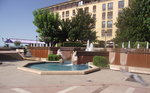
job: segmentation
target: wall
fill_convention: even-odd
[[[143,71],[147,73],[146,71],[147,70],[148,72],[149,74],[150,68],[149,70],[150,66],[150,50],[148,49],[117,49],[117,50],[115,49],[109,52],[109,56],[110,68],[113,69],[119,70],[121,66],[122,67],[124,67],[128,70],[131,71],[142,72],[143,74]],[[146,70],[142,70],[145,69],[146,69]]]
[[[29,51],[30,51],[32,56],[35,57],[43,58],[47,58],[49,53],[49,47],[29,47]]]
[[[77,54],[78,57],[77,64],[84,64],[88,62],[93,62],[93,57],[96,56],[103,56],[107,58],[109,57],[109,53],[105,51],[89,52],[90,51],[78,51]]]

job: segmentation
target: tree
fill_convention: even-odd
[[[72,27],[71,26],[71,20],[67,19],[68,20],[61,20],[61,26],[60,24],[61,29],[60,33],[58,35],[60,39],[60,42],[65,42],[69,37],[69,33]]]
[[[56,43],[59,42],[59,37],[56,35],[59,33],[60,29],[60,22],[59,15],[57,13],[55,14],[46,9],[38,9],[40,10],[35,10],[33,13],[34,17],[34,21],[33,22],[36,27],[37,25],[37,29],[36,32],[38,32],[41,40],[47,43],[47,44],[51,43],[51,46],[55,46]]]
[[[72,18],[71,23],[71,28],[68,35],[70,41],[75,41],[79,40],[81,41],[85,41],[89,40],[92,41],[96,39],[96,32],[92,29],[94,29],[95,22],[95,18],[91,17],[91,15],[85,11],[81,9],[77,9],[77,15],[76,13],[75,17]]]
[[[19,41],[15,41],[14,44],[16,46],[20,46],[21,42]]]
[[[116,36],[115,40],[119,42],[124,41],[150,41],[150,12],[150,0],[130,0],[130,6],[127,8],[123,9],[122,13],[119,16],[117,20],[116,27],[118,28],[116,32]]]

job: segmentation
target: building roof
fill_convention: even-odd
[[[21,44],[34,44],[32,43],[37,44],[45,44],[45,42],[42,42],[34,40],[21,39],[9,38],[10,39],[6,39],[5,43],[13,43],[17,41],[21,42]]]
[[[82,0],[70,0],[57,4],[46,7],[43,8],[50,8],[63,5],[75,2],[78,2]]]

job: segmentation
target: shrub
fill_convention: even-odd
[[[70,42],[64,42],[63,46],[66,47],[82,47],[84,45],[82,43],[78,42],[72,42],[68,41]]]
[[[48,56],[48,60],[51,61],[58,61],[60,59],[60,55],[50,54]]]
[[[146,48],[147,42],[137,42],[134,44],[134,48],[137,48],[137,45],[140,44],[140,48]]]
[[[134,46],[135,42],[130,42],[130,48],[134,48]],[[123,42],[119,42],[118,44],[118,48],[122,48],[122,44]],[[124,47],[124,48],[128,48],[128,42],[124,42]]]
[[[93,60],[93,64],[96,66],[101,67],[107,67],[108,65],[108,61],[105,57],[101,56],[94,56]]]

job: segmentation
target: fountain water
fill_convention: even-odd
[[[94,51],[93,47],[94,49],[93,44],[94,43],[90,43],[89,51]]]
[[[89,43],[89,39],[87,42],[86,50],[84,51],[94,51],[93,43]]]
[[[85,51],[89,51],[89,46],[90,48],[89,41],[88,39],[86,49]]]
[[[57,51],[57,55],[61,55],[62,57],[62,54],[59,48]]]
[[[77,51],[73,51],[72,58],[71,57],[71,62],[74,63],[77,61],[77,56],[76,55]]]
[[[149,42],[147,42],[146,49],[149,49]]]
[[[124,42],[122,42],[122,48],[124,48]]]
[[[140,44],[138,42],[137,47],[138,50],[140,48]]]
[[[130,40],[128,43],[128,48],[130,48]]]
[[[62,59],[62,60],[66,60],[66,58],[62,53],[60,49],[57,50],[57,55],[60,55]]]

